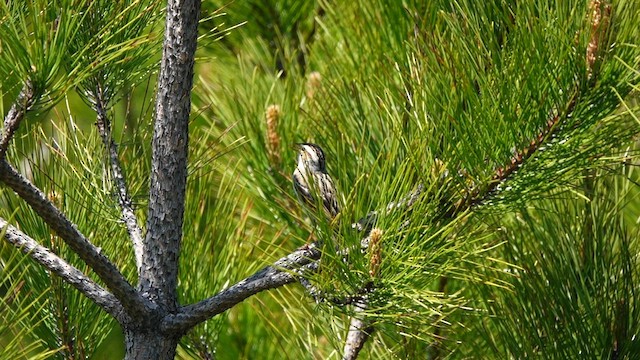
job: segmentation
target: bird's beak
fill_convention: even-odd
[[[302,145],[304,144],[301,143],[296,143],[292,145],[292,147],[294,150],[298,150],[302,149]]]

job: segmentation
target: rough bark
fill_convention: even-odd
[[[158,83],[153,140],[148,214],[146,226],[147,232],[142,241],[142,264],[139,274],[139,289],[142,295],[158,305],[158,309],[145,322],[125,324],[126,359],[151,359],[166,360],[174,358],[178,341],[184,332],[174,329],[164,332],[160,326],[162,319],[178,311],[177,290],[178,265],[183,219],[187,171],[188,129],[194,60],[197,40],[197,30],[200,8],[200,0],[168,0],[162,60]]]
[[[191,104],[190,99],[193,80],[193,69],[197,38],[197,28],[201,1],[196,0],[168,1],[163,51],[156,103],[156,115],[152,145],[152,155],[147,232],[143,242],[143,251],[142,266],[139,279],[142,293],[166,311],[175,312],[177,308],[177,298],[176,293],[179,255],[182,230],[187,169],[188,125]]]
[[[2,134],[0,138],[0,160],[4,160],[8,146],[26,113],[32,106],[36,99],[33,88],[30,82],[26,82],[17,99],[13,104],[5,118]]]
[[[126,352],[125,359],[132,360],[170,360],[175,358],[176,350],[179,339],[181,335],[162,333],[156,328],[124,328]]]

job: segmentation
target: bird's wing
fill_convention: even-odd
[[[333,219],[340,211],[339,206],[337,200],[337,194],[334,183],[331,178],[328,174],[322,174],[323,180],[318,182],[320,187],[320,192],[323,196],[323,204],[324,208],[328,215]]]

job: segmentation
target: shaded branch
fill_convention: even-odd
[[[225,311],[251,296],[263,291],[277,288],[296,281],[301,273],[308,271],[317,271],[321,252],[314,244],[303,247],[277,261],[273,265],[268,266],[228,288],[209,298],[192,305],[185,306],[179,309],[178,313],[167,316],[163,323],[163,330],[168,331],[186,331],[199,323]]]
[[[55,274],[74,287],[87,297],[120,322],[127,321],[127,316],[120,302],[109,292],[96,283],[79,270],[39,243],[10,224],[4,219],[0,218],[0,229],[3,233],[3,238],[8,242],[18,248],[48,270]]]
[[[96,125],[104,146],[108,153],[111,170],[115,184],[118,198],[118,202],[122,213],[122,217],[132,242],[135,256],[137,269],[139,274],[142,267],[142,231],[138,223],[128,191],[127,185],[118,155],[117,146],[113,139],[111,124],[106,112],[106,103],[102,88],[98,86],[92,100],[94,109],[97,114],[97,118]]]
[[[373,283],[369,282],[358,291],[355,295],[351,295],[339,298],[326,296],[322,291],[313,285],[303,276],[298,279],[305,288],[309,295],[313,297],[317,303],[324,302],[328,302],[336,306],[344,306],[353,305],[354,313],[351,317],[350,324],[343,352],[343,359],[356,359],[360,351],[370,336],[375,331],[375,327],[368,322],[364,313],[368,307],[368,296],[373,290]]]
[[[21,198],[28,203],[31,207],[63,240],[94,271],[113,293],[133,319],[144,318],[155,306],[137,293],[112,262],[100,253],[99,249],[85,238],[71,221],[50,202],[41,191],[32,184],[4,160],[0,165],[0,179]]]
[[[27,82],[22,89],[16,100],[11,107],[4,120],[4,125],[2,135],[0,139],[0,161],[4,160],[10,142],[24,117],[26,113],[33,105],[35,101],[35,97],[33,88],[30,82]]]
[[[191,91],[193,82],[194,64],[200,8],[200,0],[168,1],[161,65],[156,102],[154,132],[153,136],[148,215],[146,226],[147,233],[143,241],[142,268],[139,279],[141,289],[168,311],[173,313],[177,308],[177,286],[178,264],[184,212],[187,171],[188,136],[188,126],[191,103]]]
[[[366,299],[362,299],[354,304],[354,314],[351,318],[347,337],[343,351],[343,360],[352,360],[356,359],[367,341],[375,330],[375,329],[366,319],[365,313],[368,307],[368,303]]]

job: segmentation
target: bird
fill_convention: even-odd
[[[340,211],[337,198],[337,194],[335,186],[331,176],[327,173],[325,156],[323,151],[318,145],[310,143],[300,143],[296,145],[298,150],[297,159],[297,165],[293,173],[293,186],[298,198],[311,212],[317,218],[318,213],[317,205],[322,204],[324,214],[330,222],[337,216]]]

